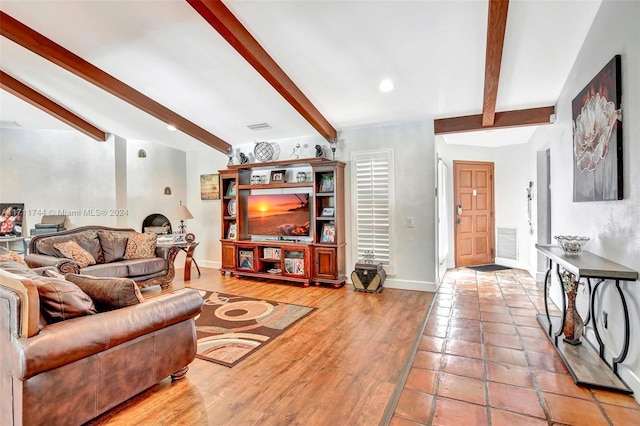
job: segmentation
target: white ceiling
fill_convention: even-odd
[[[398,1],[314,1],[226,0],[226,5],[338,131],[351,128],[482,113],[488,1]],[[185,0],[0,1],[1,10],[232,145],[318,134]],[[554,105],[600,4],[600,0],[565,1],[510,0],[496,111]],[[184,150],[211,149],[181,132],[167,132],[165,124],[0,36],[0,68],[109,133],[165,144]],[[0,121],[16,121],[26,128],[66,129],[70,128],[6,92],[0,90]],[[503,131],[483,132],[483,144],[522,143],[531,130],[500,137]],[[474,135],[447,135],[447,143],[474,143]],[[385,94],[377,89],[382,78],[392,78],[396,90]],[[249,131],[246,125],[267,122],[274,128],[258,132]]]

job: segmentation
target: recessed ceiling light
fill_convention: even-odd
[[[167,125],[166,129],[167,128],[170,131],[175,131],[178,129],[172,125]]]
[[[394,84],[392,80],[390,79],[386,79],[382,80],[379,86],[379,90],[386,93],[392,91],[394,88]]]

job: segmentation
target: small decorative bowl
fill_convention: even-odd
[[[575,255],[580,253],[583,249],[585,245],[590,239],[589,237],[573,236],[555,236],[554,238],[557,240],[558,244],[563,250],[566,254],[571,255]]]

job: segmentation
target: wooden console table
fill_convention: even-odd
[[[559,246],[536,244],[537,250],[549,259],[544,283],[545,315],[538,315],[538,320],[546,331],[577,384],[592,387],[606,389],[629,394],[634,393],[618,375],[618,365],[626,358],[629,346],[630,328],[628,310],[626,300],[620,286],[620,281],[637,281],[638,272],[589,252],[584,251],[577,255],[567,255]],[[548,306],[548,282],[555,261],[559,282],[563,282],[561,268],[572,275],[578,283],[582,277],[586,279],[589,293],[589,309],[584,324],[585,328],[592,320],[594,333],[599,346],[597,355],[591,348],[579,344],[580,335],[575,341],[573,336],[569,339],[559,339],[565,329],[567,313],[567,294],[563,291],[562,316],[550,316]],[[621,300],[624,317],[624,337],[623,346],[619,355],[613,358],[611,367],[606,361],[604,355],[604,344],[598,330],[597,313],[595,309],[595,301],[597,290],[607,280],[614,283]],[[596,279],[595,287],[591,287],[591,278]],[[570,315],[578,313],[569,311]]]

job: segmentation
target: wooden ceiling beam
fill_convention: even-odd
[[[509,0],[489,0],[489,6],[486,49],[485,72],[483,109],[482,126],[492,126],[495,120],[497,96],[501,64],[505,35],[508,10]]]
[[[271,84],[273,88],[277,91],[327,140],[335,139],[338,134],[329,122],[311,102],[275,61],[224,4],[219,0],[185,0],[239,53],[239,54]]]
[[[0,10],[0,34],[36,54],[54,63],[68,71],[149,114],[167,124],[173,126],[177,129],[219,151],[225,153],[231,146],[230,144],[148,97],[54,42]]]
[[[3,71],[0,71],[0,87],[6,91],[60,120],[73,128],[98,141],[106,141],[107,138],[106,133],[67,109],[11,76]]]
[[[483,114],[482,114],[440,119],[434,120],[434,131],[435,135],[442,134],[468,132],[485,130],[497,128],[506,128],[524,126],[550,124],[552,123],[552,116],[555,112],[555,106],[547,106],[545,107],[499,112],[495,113],[495,119],[493,125],[489,126],[483,125]]]

